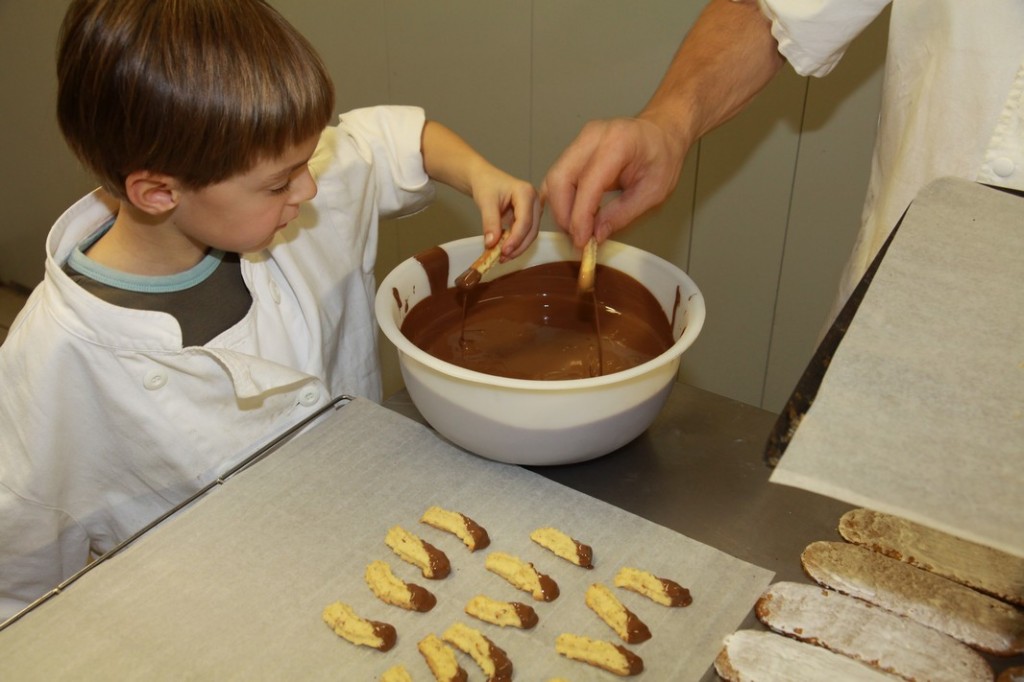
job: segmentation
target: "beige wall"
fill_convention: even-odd
[[[708,317],[702,336],[684,357],[681,380],[748,403],[779,411],[813,350],[859,221],[877,113],[885,46],[884,17],[863,35],[831,77],[820,80],[802,79],[787,68],[741,116],[707,137],[688,157],[679,187],[667,204],[643,219],[619,238],[667,257],[691,274],[707,298]],[[420,104],[507,170],[539,183],[550,164],[588,118],[634,113],[645,103],[679,42],[704,3],[700,0],[508,0],[499,3],[474,0],[273,0],[323,53],[336,79],[339,110],[380,103]],[[65,1],[3,0],[0,4],[0,71],[3,163],[0,167],[0,195],[6,210],[0,237],[0,280],[32,286],[42,277],[42,248],[47,228],[66,206],[93,185],[62,145],[53,116],[53,46]],[[424,247],[480,232],[474,206],[463,196],[442,190],[435,205],[418,216],[383,225],[378,275]],[[389,391],[402,386],[391,347],[385,349],[385,380]]]

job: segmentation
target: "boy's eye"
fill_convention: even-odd
[[[289,181],[282,186],[270,189],[271,194],[281,194],[287,191],[290,187],[291,182]]]

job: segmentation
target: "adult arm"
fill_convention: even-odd
[[[550,169],[541,188],[542,201],[550,208],[556,224],[569,233],[579,248],[593,235],[601,242],[648,210],[664,201],[676,185],[684,159],[691,146],[704,134],[733,117],[774,77],[784,63],[771,32],[771,25],[754,0],[711,0],[682,42],[662,80],[646,107],[635,117],[590,121]],[[622,190],[619,195],[601,207],[602,196],[610,190]]]

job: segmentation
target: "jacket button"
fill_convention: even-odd
[[[993,172],[997,175],[1003,178],[1009,177],[1011,175],[1015,172],[1016,166],[1011,158],[1003,156],[995,159],[992,163]]]
[[[168,376],[165,370],[161,369],[152,369],[147,371],[143,380],[144,387],[148,390],[157,390],[165,386],[168,381]]]
[[[299,401],[302,406],[312,406],[318,403],[321,393],[318,387],[313,386],[309,386],[302,389],[299,396]]]

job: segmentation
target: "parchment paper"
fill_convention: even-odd
[[[1024,198],[970,182],[945,178],[926,187],[911,206],[826,373],[813,404],[800,423],[771,480],[903,517],[1024,557],[1024,233]]]
[[[592,581],[610,583],[619,566],[632,565],[675,580],[692,590],[692,606],[668,609],[622,589],[612,588],[651,628],[653,639],[631,647],[647,664],[640,680],[699,679],[711,664],[724,636],[738,627],[773,574],[518,467],[486,461],[451,446],[420,425],[366,400],[356,400],[151,532],[0,634],[0,658],[6,679],[215,679],[374,680],[390,666],[401,662],[416,680],[433,680],[415,642],[460,620],[483,631],[511,656],[517,680],[542,680],[558,674],[577,680],[619,679],[610,674],[555,654],[555,636],[565,631],[616,641],[615,634],[584,606],[584,591]],[[321,621],[322,608],[340,599],[366,617],[391,623],[398,629],[399,643],[387,653],[354,646],[338,637]],[[376,600],[363,581],[364,568],[374,559],[385,559],[400,578],[425,586],[436,594],[439,604],[428,614],[410,613]],[[537,603],[482,567],[490,549],[517,554],[557,580],[562,594],[555,602]],[[432,582],[392,553],[383,541],[388,528],[398,523],[446,552],[454,569],[447,579]],[[461,610],[477,592],[532,604],[541,620],[531,632],[505,629],[470,619]],[[417,522],[430,503],[468,514],[488,530],[493,544],[473,554],[456,538]],[[596,567],[590,571],[567,563],[528,540],[530,530],[552,524],[594,547]],[[484,678],[471,659],[459,653],[460,663],[476,681]]]

